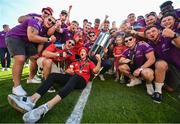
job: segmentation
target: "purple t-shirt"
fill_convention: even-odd
[[[34,13],[30,13],[25,16],[37,17],[41,17],[41,15],[39,14]]]
[[[180,18],[180,9],[176,9],[175,11],[177,19],[178,18]]]
[[[62,41],[63,33],[60,33],[56,31],[54,32],[54,36],[55,36],[57,41],[61,41],[60,42],[64,43],[66,42]],[[61,23],[61,28],[63,29],[69,27],[67,25],[63,23],[62,25]],[[60,20],[59,18],[58,20]]]
[[[176,47],[172,44],[172,39],[168,38],[166,38],[161,35],[158,42],[156,44],[151,41],[147,42],[154,48],[156,58],[159,59],[165,60],[166,62],[171,63],[176,66],[176,67],[180,69],[180,49]]]
[[[91,49],[94,43],[92,42],[88,42],[83,45],[89,50]]]
[[[74,34],[74,33],[70,31],[66,28],[63,28],[62,39],[60,40],[64,43],[68,40],[73,40]]]
[[[134,48],[135,49],[127,49],[123,54],[124,57],[129,59],[133,61],[133,66],[136,68],[134,69],[141,67],[147,60],[146,56],[144,56],[148,53],[152,52],[153,50],[153,49],[150,45],[145,42],[140,42],[142,41],[138,42]]]
[[[6,37],[10,37],[20,39],[27,42],[28,40],[29,42],[27,34],[27,30],[28,26],[31,26],[38,30],[39,32],[39,34],[41,34],[40,32],[42,32],[43,28],[42,30],[42,26],[41,24],[38,20],[34,19],[28,19],[26,20],[22,23],[18,25],[13,28],[7,33]]]
[[[6,32],[2,31],[0,33],[0,48],[7,48],[6,43],[5,45],[5,40]]]
[[[178,28],[178,26],[180,23],[179,22],[175,22],[175,23],[172,30],[177,33],[180,34],[180,28]]]

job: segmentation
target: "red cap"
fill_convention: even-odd
[[[53,12],[53,9],[50,7],[45,7],[47,8],[43,8],[42,11],[47,10],[51,13],[52,16]]]
[[[86,47],[82,47],[78,49],[78,54],[79,56],[81,51],[83,48],[86,52],[87,53],[88,53],[88,49]]]

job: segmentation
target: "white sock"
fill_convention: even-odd
[[[155,92],[157,92],[162,94],[162,87],[164,84],[165,83],[161,83],[155,82]]]
[[[50,110],[49,109],[48,103],[45,103],[44,105],[46,109],[46,112]]]
[[[147,92],[150,96],[151,95],[154,93],[154,89],[152,84],[150,83],[151,84],[146,84]]]

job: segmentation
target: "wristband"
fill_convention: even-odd
[[[52,39],[50,38],[49,37],[47,42],[51,42]]]
[[[61,54],[57,53],[57,57],[60,57],[60,55]]]
[[[174,33],[174,35],[172,39],[174,39],[178,37],[180,35],[178,33]]]

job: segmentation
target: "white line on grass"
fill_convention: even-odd
[[[81,95],[78,100],[74,108],[74,109],[69,117],[66,122],[66,124],[80,124],[80,123],[83,113],[84,108],[88,99],[88,97],[90,93],[92,85],[92,82],[89,82],[85,89],[82,91]]]

